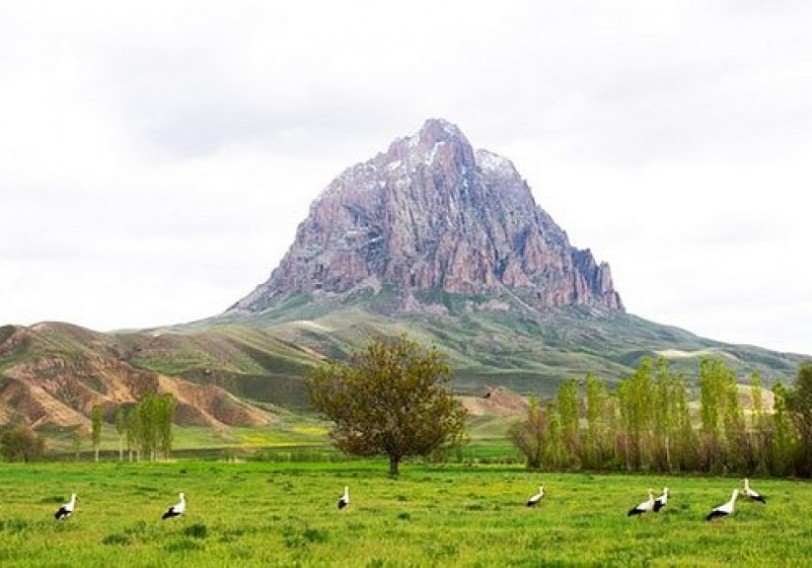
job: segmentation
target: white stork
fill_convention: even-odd
[[[739,489],[737,488],[733,490],[731,499],[726,503],[715,508],[706,516],[706,520],[710,521],[715,518],[725,517],[733,513],[736,499],[739,494]]]
[[[544,485],[540,485],[538,493],[530,497],[526,504],[528,508],[529,507],[537,506],[544,496],[545,495],[544,490]]]
[[[343,496],[338,500],[337,505],[338,509],[342,509],[348,506],[350,502],[349,494],[348,490],[348,486],[345,486]]]
[[[746,477],[744,480],[744,492],[747,497],[751,500],[760,502],[766,505],[766,500],[761,494],[754,490],[749,487],[749,481]]]
[[[164,512],[162,516],[162,520],[177,517],[184,514],[186,506],[185,495],[182,491],[179,495],[179,502],[171,506]]]
[[[648,500],[641,503],[628,511],[627,516],[641,515],[652,510],[653,510],[654,504],[653,489],[649,488],[648,491]]]
[[[669,489],[664,486],[662,494],[655,499],[653,507],[653,512],[659,512],[662,508],[666,506],[668,498]]]
[[[76,503],[77,497],[76,493],[72,493],[70,501],[64,504],[56,511],[54,515],[55,519],[60,520],[66,519],[71,516],[74,510]]]

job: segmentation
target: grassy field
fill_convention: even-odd
[[[0,470],[0,566],[295,566],[501,566],[590,565],[714,566],[718,565],[799,566],[812,564],[812,486],[805,482],[785,480],[753,480],[752,485],[768,497],[767,506],[741,501],[734,515],[719,522],[704,522],[704,516],[713,506],[723,503],[742,480],[719,478],[528,473],[520,466],[437,466],[405,464],[400,479],[387,478],[385,462],[369,460],[340,463],[234,463],[195,461],[155,464],[79,463],[3,464]],[[670,487],[671,499],[665,511],[642,518],[627,518],[626,511],[644,499],[647,487]],[[182,490],[188,497],[186,517],[162,522],[160,516]],[[66,522],[55,521],[52,514],[73,490],[79,494],[78,510]],[[537,509],[529,509],[523,504],[542,482],[549,494]],[[334,506],[345,485],[350,487],[351,505],[340,512]]]

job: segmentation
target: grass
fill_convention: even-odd
[[[161,566],[182,563],[198,566],[516,566],[563,565],[628,566],[807,565],[810,553],[812,491],[808,483],[788,480],[753,480],[752,485],[768,497],[768,505],[741,502],[734,516],[712,524],[702,520],[711,507],[723,503],[740,480],[722,478],[530,473],[518,466],[437,466],[405,464],[400,479],[388,478],[384,461],[365,460],[340,463],[234,463],[191,461],[157,464],[78,463],[4,464],[0,472],[0,564],[4,566]],[[672,490],[669,504],[664,512],[642,519],[626,517],[626,511],[644,499],[646,488],[667,485]],[[56,522],[51,515],[72,490],[79,494],[78,510],[66,522]],[[161,522],[160,515],[182,490],[188,495],[187,516]],[[542,482],[548,494],[537,509],[529,509],[523,504]],[[352,502],[347,509],[339,512],[334,505],[344,486],[349,485]]]

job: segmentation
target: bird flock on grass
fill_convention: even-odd
[[[712,509],[704,518],[708,521],[733,515],[736,501],[740,494],[749,500],[766,504],[766,498],[749,486],[749,479],[745,478],[743,492],[738,488],[733,489],[730,500]],[[664,487],[661,494],[655,498],[653,488],[647,490],[648,498],[628,511],[627,516],[636,516],[641,517],[649,513],[658,513],[667,505],[669,496],[669,487]],[[184,515],[187,506],[185,492],[180,492],[178,502],[168,507],[161,516],[162,520],[174,518]],[[69,501],[61,505],[54,514],[54,518],[61,521],[68,519],[74,512],[78,498],[74,491]],[[537,493],[528,498],[526,507],[536,507],[546,497],[544,486],[540,485]],[[348,507],[350,503],[349,487],[345,485],[343,493],[337,502],[337,509],[342,510]]]
[[[744,488],[743,492],[738,488],[733,489],[731,497],[727,502],[712,509],[704,518],[708,521],[719,518],[723,518],[732,514],[735,509],[735,503],[739,495],[743,493],[749,500],[766,504],[766,499],[761,494],[750,487],[748,479],[744,479]],[[648,499],[642,502],[628,511],[627,516],[641,516],[647,513],[652,512],[656,513],[662,510],[666,505],[668,501],[669,489],[664,487],[662,493],[655,499],[653,495],[654,489],[648,489]]]

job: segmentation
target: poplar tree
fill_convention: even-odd
[[[80,454],[82,446],[83,441],[83,437],[79,427],[74,429],[72,436],[72,445],[76,462],[80,460]]]
[[[140,415],[138,411],[137,405],[127,406],[125,413],[126,435],[126,439],[128,455],[128,461],[132,462],[133,460],[140,461],[139,445],[141,425],[140,424]]]
[[[705,358],[700,361],[699,370],[700,404],[702,459],[701,465],[705,471],[714,471],[723,466],[722,429],[722,418],[725,401],[725,393],[726,387],[721,362],[716,359]]]
[[[171,452],[173,440],[173,433],[172,424],[174,416],[175,404],[175,398],[169,393],[165,393],[155,400],[156,407],[157,425],[156,423],[157,432],[158,446],[165,460],[169,458]]]
[[[797,474],[806,477],[812,476],[812,361],[807,361],[800,366],[793,384],[793,388],[788,394],[787,403],[797,435],[797,450],[795,470]]]
[[[762,377],[758,371],[754,371],[751,375],[750,382],[751,414],[751,433],[750,437],[751,441],[753,463],[752,467],[755,471],[765,474],[769,471],[768,467],[769,457],[768,449],[770,441],[770,434],[765,415],[763,390],[762,385]]]
[[[622,424],[625,431],[627,468],[636,470],[650,467],[653,434],[652,430],[655,406],[653,388],[651,358],[644,357],[633,375],[621,381],[618,390]]]
[[[792,473],[793,454],[795,441],[792,423],[787,406],[788,391],[782,383],[775,383],[771,389],[774,396],[774,411],[772,415],[772,423],[773,439],[771,455],[771,467],[773,475],[786,475]]]
[[[579,418],[579,387],[577,379],[570,379],[564,381],[560,386],[557,395],[557,403],[561,432],[561,437],[565,451],[563,458],[568,466],[576,466],[580,455]]]
[[[633,411],[631,385],[631,381],[627,378],[619,382],[615,392],[615,398],[618,410],[618,423],[619,427],[617,436],[619,448],[619,452],[623,458],[623,462],[627,471],[633,471],[633,444],[632,440],[633,424]]]
[[[152,393],[147,393],[140,401],[136,407],[139,420],[139,444],[141,453],[149,461],[155,461],[158,442],[158,435],[156,425],[158,419],[157,412],[156,395]]]
[[[672,471],[672,458],[671,437],[675,420],[675,396],[676,382],[669,371],[667,359],[658,358],[656,365],[655,381],[653,386],[654,394],[654,405],[656,409],[656,414],[653,418],[654,444],[654,455],[656,468],[659,470]]]
[[[91,418],[92,430],[91,434],[94,451],[94,461],[99,462],[99,452],[101,439],[103,411],[101,405],[94,405],[91,410]]]
[[[750,460],[751,451],[746,431],[744,416],[739,396],[739,389],[733,371],[723,365],[725,372],[725,395],[724,422],[725,445],[726,453],[725,460],[727,469],[739,472],[745,471],[746,465]]]
[[[544,460],[555,468],[559,469],[564,467],[566,463],[566,446],[564,442],[560,414],[555,401],[550,401],[546,406],[546,412],[548,428],[547,433],[547,441]]]
[[[696,456],[697,448],[696,434],[693,427],[688,400],[688,393],[683,378],[678,378],[674,384],[674,426],[676,441],[676,457],[679,469],[683,471],[696,469],[697,464]]]
[[[588,467],[595,468],[605,467],[608,445],[607,434],[608,412],[608,395],[605,385],[592,374],[588,373],[585,380],[585,394],[586,428],[584,447],[584,460]]]
[[[609,467],[620,468],[621,462],[621,458],[623,454],[622,433],[618,398],[613,394],[607,392],[605,417],[606,419],[606,456],[604,460],[604,466]]]
[[[119,461],[123,462],[124,440],[127,432],[126,423],[126,414],[123,406],[117,406],[115,414],[115,427],[118,438],[119,454]]]

